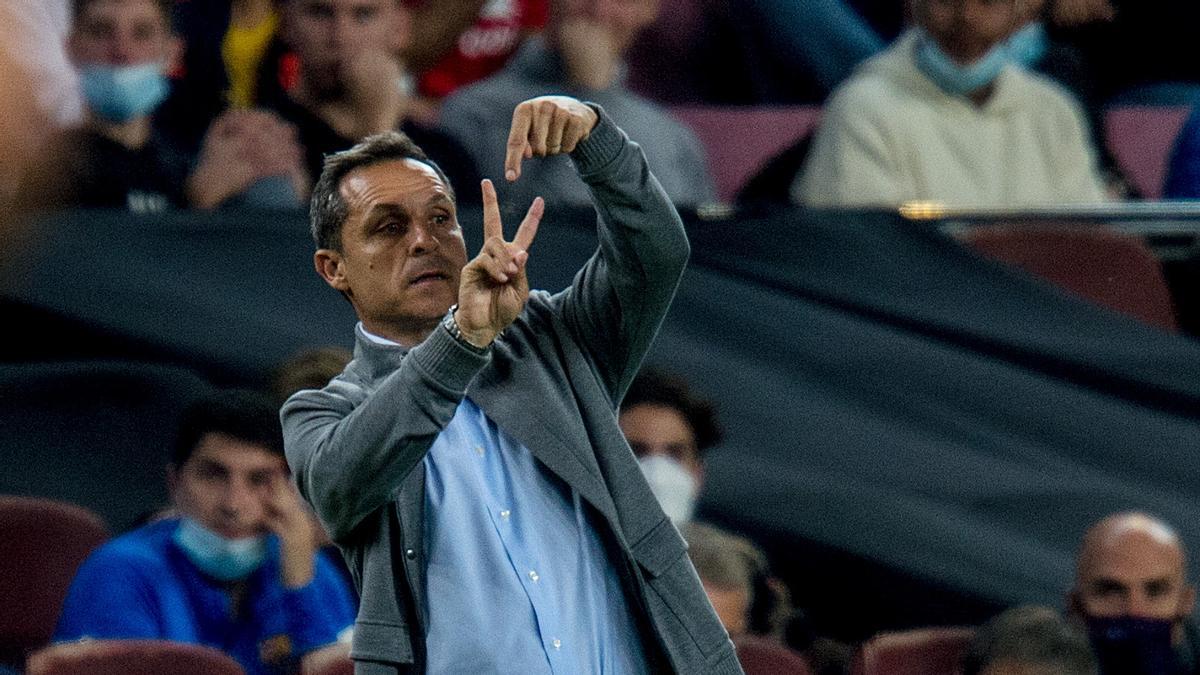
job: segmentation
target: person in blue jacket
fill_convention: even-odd
[[[84,639],[161,639],[214,646],[230,655],[251,675],[293,672],[330,659],[345,658],[356,608],[352,593],[331,562],[318,552],[323,536],[287,476],[279,417],[269,398],[252,392],[219,392],[196,402],[185,411],[168,470],[168,481],[177,515],[152,522],[104,544],[83,563],[69,590],[55,635],[56,642]]]

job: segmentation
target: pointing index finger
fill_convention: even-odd
[[[532,121],[532,108],[523,102],[514,109],[512,122],[506,148],[505,171],[506,180],[514,181],[520,176],[521,162],[526,153],[528,146],[528,136]]]

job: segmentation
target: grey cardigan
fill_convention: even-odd
[[[390,675],[423,671],[424,608],[437,598],[424,598],[423,542],[424,456],[467,392],[493,422],[526,446],[543,465],[577,491],[600,516],[602,533],[642,629],[656,672],[740,673],[733,647],[703,591],[679,533],[660,509],[617,425],[616,409],[668,309],[690,252],[681,221],[647,167],[642,152],[601,110],[599,124],[571,155],[579,173],[591,189],[599,214],[599,247],[568,289],[554,295],[534,291],[519,318],[480,356],[462,347],[441,326],[413,349],[375,344],[358,332],[354,360],[326,388],[295,393],[282,409],[287,456],[301,491],[345,555],[361,597],[351,650],[357,675]]]

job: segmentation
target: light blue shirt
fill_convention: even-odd
[[[467,397],[424,458],[426,474],[425,533],[427,570],[428,626],[427,641],[428,673],[439,673],[624,674],[649,673],[644,650],[619,579],[597,531],[596,517],[575,491],[545,469],[522,444],[508,436]]]

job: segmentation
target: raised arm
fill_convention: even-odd
[[[591,359],[615,406],[625,393],[668,310],[690,253],[681,219],[655,177],[650,172],[641,149],[596,106],[586,106],[597,115],[593,129],[572,148],[560,147],[558,151],[569,152],[578,172],[591,191],[598,214],[598,250],[576,276],[572,286],[555,298],[566,322]],[[520,158],[554,150],[555,134],[551,131],[544,146],[540,136],[533,137],[528,147],[522,145],[519,135],[511,137],[506,172],[509,180],[519,179]],[[558,102],[554,96],[528,102],[539,107]],[[569,98],[561,104],[572,108],[580,103]]]

